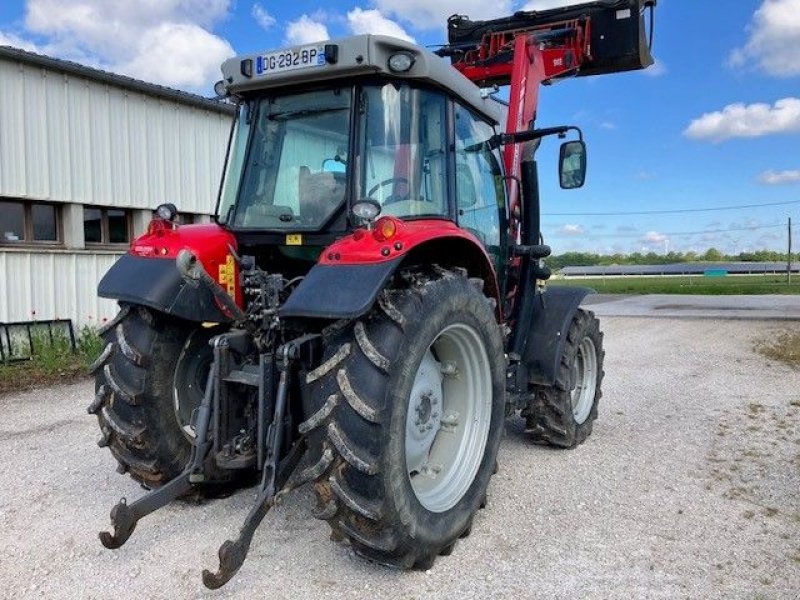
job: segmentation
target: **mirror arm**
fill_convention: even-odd
[[[468,152],[474,152],[479,151],[488,146],[490,150],[495,149],[502,145],[521,143],[539,139],[552,135],[558,135],[558,137],[563,139],[569,131],[576,131],[578,135],[579,140],[583,142],[583,134],[581,129],[576,126],[560,126],[556,127],[545,128],[509,133],[502,133],[491,136],[488,140],[469,145],[464,147],[463,151]]]
[[[565,137],[566,133],[570,131],[576,131],[580,141],[584,141],[582,131],[579,127],[573,126],[559,126],[557,127],[544,128],[518,132],[497,134],[491,137],[488,141],[489,146],[493,149],[503,145],[519,143],[540,139],[547,136],[553,135],[557,135],[561,138]]]

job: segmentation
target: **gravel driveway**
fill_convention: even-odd
[[[800,590],[800,372],[769,362],[752,351],[753,342],[786,325],[770,322],[618,318],[605,318],[606,366],[605,393],[593,437],[573,452],[531,446],[518,420],[509,422],[487,509],[480,512],[471,535],[427,572],[402,573],[365,563],[345,546],[328,541],[327,525],[310,517],[311,494],[305,488],[294,493],[263,522],[242,571],[221,592],[207,592],[199,579],[202,567],[215,568],[218,544],[235,534],[254,498],[253,489],[199,506],[178,502],[144,519],[122,550],[103,550],[96,533],[109,526],[108,511],[120,496],[135,498],[142,492],[128,477],[117,475],[109,451],[96,448],[97,422],[83,411],[92,396],[89,382],[0,398],[0,597],[97,598],[271,597],[460,598],[799,598]]]

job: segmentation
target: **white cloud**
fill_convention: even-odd
[[[39,48],[33,43],[11,33],[5,33],[0,30],[0,46],[9,46],[32,52],[40,52]]]
[[[110,50],[121,44],[129,47],[145,30],[159,26],[166,22],[181,23],[192,23],[204,28],[209,28],[228,14],[230,0],[141,0],[134,2],[123,0],[74,0],[68,3],[61,0],[28,0],[25,23],[30,31],[43,35],[73,37],[82,44],[99,47],[104,50]]]
[[[322,23],[314,19],[307,14],[303,14],[300,18],[287,24],[286,31],[286,42],[291,45],[307,44],[326,40],[330,37],[326,26]]]
[[[275,25],[276,21],[275,17],[268,12],[262,5],[257,2],[252,6],[252,16],[261,27],[266,30],[270,29],[271,27]]]
[[[758,178],[759,182],[768,185],[776,185],[792,183],[800,183],[800,170],[787,170],[781,171],[769,170],[760,174]]]
[[[364,10],[357,7],[347,13],[347,19],[350,30],[355,34],[364,34],[369,33],[373,34],[386,35],[413,42],[416,41],[402,27],[395,22],[387,18],[378,10],[374,9],[370,10]]]
[[[513,11],[511,0],[498,0],[491,2],[480,0],[373,0],[374,6],[384,14],[392,16],[402,21],[410,23],[416,28],[424,30],[438,29],[443,30],[446,26],[447,18],[454,14],[468,15],[473,21],[510,15]]]
[[[206,92],[214,80],[218,78],[220,63],[235,53],[226,40],[210,32],[214,25],[227,16],[231,0],[141,0],[134,2],[123,0],[26,0],[25,33],[44,41],[36,45],[39,52],[166,85]],[[32,45],[23,38],[17,38],[17,46]]]
[[[749,39],[743,47],[736,49],[730,54],[729,65],[736,68],[749,66],[755,64],[771,75],[779,77],[790,77],[800,75],[800,2],[796,0],[764,0],[761,6],[757,9],[749,26]]]
[[[600,129],[611,130],[616,130],[617,126],[615,122],[609,121],[602,121],[599,125]]]
[[[660,59],[655,59],[653,65],[647,68],[642,72],[649,77],[660,77],[668,73],[668,70],[665,64]]]
[[[644,243],[653,244],[662,244],[670,239],[667,235],[659,233],[656,231],[649,231],[643,236],[642,240]]]
[[[565,224],[559,229],[559,233],[563,235],[574,236],[583,235],[585,232],[585,228],[578,224]]]
[[[731,104],[716,112],[707,113],[692,121],[684,133],[688,138],[718,142],[737,137],[751,138],[773,134],[800,133],[800,98],[785,98],[776,102],[773,106],[763,103],[746,105],[742,103]]]
[[[195,24],[185,24],[165,23],[156,27],[145,30],[139,41],[134,58],[127,63],[120,64],[118,68],[127,74],[144,80],[199,89],[205,85],[218,73],[220,63],[235,52],[227,42]],[[204,59],[199,59],[198,52],[202,52]]]

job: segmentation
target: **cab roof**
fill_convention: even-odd
[[[505,107],[493,99],[483,97],[479,88],[442,58],[410,42],[388,36],[365,34],[345,38],[262,53],[238,56],[225,61],[222,66],[223,81],[229,93],[236,95],[257,90],[263,90],[308,83],[314,83],[363,75],[384,75],[394,78],[422,82],[443,89],[496,124],[505,125]],[[304,51],[314,50],[313,57],[307,64],[283,70],[268,70],[265,58],[291,53],[293,63],[296,51],[300,61],[312,54],[302,55]],[[389,58],[399,52],[408,54],[414,59],[411,68],[404,72],[394,72],[388,67]],[[321,54],[326,60],[319,59]]]

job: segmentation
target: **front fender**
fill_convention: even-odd
[[[567,333],[580,304],[587,295],[595,292],[587,288],[548,285],[543,292],[537,290],[532,326],[528,336],[525,353],[523,360],[527,368],[529,383],[551,386],[555,383],[557,372],[564,349]]]

